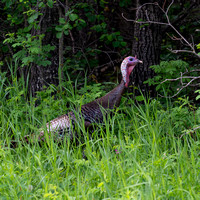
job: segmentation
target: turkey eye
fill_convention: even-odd
[[[129,61],[133,61],[133,58],[129,58]]]

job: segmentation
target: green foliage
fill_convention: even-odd
[[[154,65],[150,67],[150,68],[154,70],[156,75],[152,79],[148,79],[148,80],[144,82],[147,83],[150,85],[154,85],[156,86],[156,90],[160,93],[162,93],[163,90],[166,96],[171,96],[177,92],[181,86],[180,80],[178,78],[177,81],[164,81],[167,79],[175,79],[180,76],[181,76],[181,72],[185,72],[189,68],[189,64],[184,61],[180,60],[175,60],[173,61],[161,61],[160,65]],[[187,78],[183,78],[182,81],[187,82],[188,80]]]
[[[51,8],[53,8],[54,1],[52,0],[47,0],[47,5]],[[41,3],[42,3],[42,2],[41,1]]]
[[[200,49],[200,42],[197,46],[197,49]]]
[[[110,42],[113,46],[114,47],[120,47],[122,48],[126,46],[127,44],[123,39],[123,38],[120,34],[120,32],[114,32],[110,34],[107,33],[102,35],[100,38],[101,41],[105,41],[106,44],[110,44]]]
[[[197,49],[200,49],[200,42],[197,46]],[[200,52],[197,54],[200,55]]]
[[[63,57],[64,63],[63,70],[64,70],[63,74],[69,73],[69,69],[73,69],[70,75],[75,78],[80,71],[92,71],[97,66],[115,59],[118,54],[121,56],[125,55],[130,49],[128,44],[120,32],[118,26],[116,26],[109,20],[109,8],[113,14],[116,12],[117,7],[111,7],[112,3],[102,0],[93,4],[81,2],[76,2],[68,1],[67,9],[62,9],[66,2],[62,2],[56,3],[52,0],[43,1],[41,0],[37,1],[33,0],[29,1],[25,0],[16,1],[8,0],[9,1],[2,0],[3,9],[3,16],[7,16],[5,22],[9,27],[9,32],[5,28],[4,32],[6,37],[0,47],[7,57],[12,56],[16,60],[20,61],[22,67],[27,66],[31,66],[31,64],[35,64],[39,66],[46,66],[51,65],[50,59],[52,52],[58,45],[58,41],[63,35],[64,41]],[[47,19],[47,9],[50,14],[55,14],[55,16],[48,16],[55,20],[52,24],[44,24]],[[121,7],[125,7],[129,5],[130,1],[127,1],[123,6],[123,2],[119,3]],[[49,43],[49,38],[53,38],[51,44],[47,44],[47,40]],[[105,56],[107,58],[103,61],[98,59]],[[54,13],[54,10],[60,10],[62,13]],[[54,51],[55,54],[60,51]]]
[[[59,18],[59,22],[60,24],[55,27],[55,29],[57,32],[56,36],[57,38],[61,38],[63,33],[66,35],[69,35],[69,31],[76,27],[77,27],[79,31],[81,28],[86,26],[86,24],[85,20],[81,19],[77,14],[73,13],[74,11],[75,10],[70,10],[72,11],[69,11],[65,14],[66,18]],[[69,19],[69,20],[66,19],[70,18]]]
[[[169,114],[169,120],[170,120],[174,119],[171,122],[173,126],[174,132],[180,133],[179,134],[179,136],[184,133],[187,129],[189,129],[200,122],[199,119],[200,116],[198,115],[195,116],[195,111],[193,112],[190,111],[195,109],[190,104],[188,98],[184,99],[185,98],[178,98],[178,99],[175,103],[176,106],[170,109]]]
[[[70,76],[72,76],[75,71],[83,70],[87,69],[91,70],[95,67],[99,65],[101,61],[97,60],[98,56],[102,57],[102,54],[107,57],[108,61],[110,58],[109,53],[104,49],[105,45],[109,46],[108,50],[110,53],[110,48],[113,49],[113,55],[116,51],[116,53],[126,54],[129,49],[127,48],[127,44],[119,31],[116,31],[108,22],[104,12],[99,12],[97,15],[96,7],[91,4],[85,3],[77,3],[70,7],[70,10],[65,14],[65,18],[60,18],[59,22],[60,24],[56,26],[57,38],[61,38],[62,34],[67,35],[71,38],[71,35],[69,35],[69,31],[71,31],[72,35],[79,34],[81,38],[85,38],[84,44],[82,44],[80,48],[76,48],[75,53],[71,54],[73,47],[71,46],[66,47],[65,51],[66,55],[70,55],[71,56],[66,56],[66,60],[63,67],[64,73],[70,69],[74,70]],[[101,10],[109,3],[101,0],[100,4]],[[90,44],[86,47],[82,48],[88,40]],[[95,40],[94,42],[90,41],[91,39]],[[99,48],[95,48],[98,47],[94,44],[97,44]]]
[[[199,93],[198,94],[196,98],[196,100],[199,100],[200,98],[200,90],[196,90],[195,93]]]
[[[22,67],[24,66],[28,66],[31,64],[29,63],[34,63],[38,65],[46,66],[51,64],[51,62],[46,59],[47,56],[50,51],[55,49],[56,48],[52,46],[48,44],[49,45],[42,45],[42,40],[44,37],[44,35],[32,36],[30,34],[26,34],[23,36],[20,34],[15,35],[14,33],[10,33],[12,34],[7,34],[7,39],[4,40],[4,43],[11,43],[13,48],[16,49],[20,49],[22,50],[17,50],[17,53],[14,54],[13,57],[22,62]]]
[[[32,35],[31,31],[34,30],[39,30],[40,28],[39,22],[38,18],[43,15],[40,11],[32,9],[32,6],[37,2],[33,1],[24,1],[22,0],[18,2],[17,7],[14,13],[9,13],[7,16],[7,20],[12,22],[13,25],[17,25],[22,23],[23,21],[21,20],[27,19],[27,23],[28,23],[26,27],[21,27],[15,32],[6,34],[6,38],[3,43],[6,44],[11,44],[12,49],[14,53],[13,57],[17,60],[21,62],[23,64],[20,66],[28,66],[32,63],[39,65],[44,66],[50,65],[52,63],[47,59],[49,56],[49,52],[55,49],[55,47],[50,45],[51,44],[43,45],[42,42],[43,38],[44,40],[45,34],[33,35]],[[45,8],[45,4],[43,2],[43,1],[39,1],[38,4],[39,9]],[[53,1],[49,0],[48,0],[46,6],[53,6]],[[13,1],[8,1],[6,5],[15,6]],[[21,18],[17,16],[25,16]]]
[[[82,50],[78,50],[73,56],[67,58],[64,64],[63,69],[64,74],[67,75],[70,71],[70,75],[71,79],[75,79],[77,76],[76,72],[81,72],[83,73],[88,66],[91,68],[97,67],[99,62],[96,58],[96,56],[101,52],[97,49],[95,50],[91,48],[85,48],[84,50],[84,54]],[[66,49],[66,51],[70,51],[71,49],[71,47],[69,45]],[[80,78],[84,83],[84,80],[85,76],[81,76]],[[90,60],[86,59],[89,57],[90,57]]]
[[[82,87],[77,91],[78,93],[77,97],[76,95],[76,99],[75,101],[78,105],[83,104],[85,104],[94,100],[97,98],[101,97],[101,96],[105,95],[106,92],[103,87],[100,83],[96,83],[98,84],[89,85],[85,85],[87,86]]]
[[[126,6],[131,4],[131,0],[120,0],[119,5],[121,7],[126,7]]]

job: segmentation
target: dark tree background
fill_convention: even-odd
[[[140,88],[142,92],[149,92],[152,94],[156,93],[155,92],[153,87],[149,87],[148,84],[144,84],[142,83],[148,79],[148,78],[152,78],[154,75],[154,71],[148,67],[159,64],[160,62],[161,45],[162,37],[161,30],[161,26],[156,24],[137,24],[137,22],[134,26],[134,36],[133,45],[132,49],[133,55],[137,55],[143,62],[143,64],[136,68],[135,69],[135,73],[132,74],[133,78],[133,79]],[[163,16],[159,8],[156,6],[152,4],[147,4],[145,3],[154,3],[154,1],[141,1],[137,0],[136,7],[140,7],[144,4],[146,4],[146,5],[141,8],[141,9],[137,11],[136,16],[137,18],[142,20],[144,21],[148,21],[148,20],[160,22],[163,20]],[[158,1],[158,5],[162,6],[163,2],[164,1]]]
[[[135,55],[145,63],[136,67],[132,77],[132,81],[141,91],[150,93],[155,96],[155,88],[144,83],[144,81],[154,76],[154,72],[149,67],[152,65],[159,64],[161,59],[169,60],[170,59],[184,58],[184,54],[180,55],[171,55],[173,54],[165,49],[169,46],[179,48],[184,48],[183,44],[179,41],[174,41],[169,38],[167,34],[176,34],[168,27],[157,24],[141,24],[126,20],[122,17],[122,13],[127,19],[147,21],[149,20],[154,21],[161,22],[166,20],[163,14],[159,8],[153,4],[155,1],[136,0],[132,1],[128,0],[123,1],[119,0],[111,2],[107,2],[102,0],[94,1],[88,1],[53,0],[41,1],[40,0],[22,1],[2,0],[0,3],[0,28],[1,45],[0,46],[1,70],[9,72],[7,64],[15,59],[19,64],[18,75],[24,77],[28,84],[30,93],[33,95],[38,91],[42,90],[45,85],[53,84],[62,86],[62,82],[66,81],[68,73],[73,81],[80,74],[82,78],[87,70],[88,81],[92,81],[99,82],[116,80],[116,76],[113,72],[119,72],[120,64],[124,57],[130,55]],[[195,41],[198,34],[194,35],[195,29],[195,25],[199,25],[199,10],[200,2],[197,0],[184,1],[176,0],[170,8],[169,17],[178,30],[182,31],[185,37]],[[158,0],[157,3],[165,11],[172,1],[167,0],[163,1]],[[189,37],[192,33],[194,38]]]

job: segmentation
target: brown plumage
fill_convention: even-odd
[[[81,110],[79,116],[83,118],[85,123],[85,127],[88,127],[91,123],[96,122],[96,123],[103,122],[103,114],[109,110],[114,108],[115,107],[119,106],[120,100],[126,86],[127,87],[128,87],[129,79],[130,74],[137,63],[141,63],[143,62],[139,60],[135,57],[128,56],[130,57],[125,58],[121,65],[121,69],[123,78],[120,84],[111,91],[104,96],[84,105],[81,106]],[[77,116],[73,112],[69,112],[67,115],[63,115],[59,117],[54,119],[45,125],[48,133],[53,133],[53,135],[56,131],[58,134],[63,134],[63,132],[70,134],[71,130],[71,126],[78,121]],[[44,140],[44,128],[40,133],[38,140]]]

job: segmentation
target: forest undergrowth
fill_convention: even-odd
[[[51,138],[47,141],[42,143],[35,142],[31,144],[23,143],[23,136],[33,134],[39,134],[39,128],[45,125],[47,121],[73,110],[77,105],[81,105],[105,94],[102,84],[95,84],[89,87],[86,83],[81,88],[77,88],[77,84],[70,81],[63,83],[63,89],[51,85],[45,90],[37,93],[37,97],[30,97],[27,92],[27,86],[24,80],[16,78],[16,71],[11,71],[10,81],[1,73],[0,97],[1,95],[0,110],[0,193],[1,199],[110,199],[180,199],[200,199],[200,134],[199,129],[193,130],[200,123],[200,109],[188,103],[187,98],[180,98],[176,101],[153,99],[141,97],[139,103],[125,94],[119,108],[101,124],[95,125],[92,131],[85,130],[81,121],[76,128],[79,138],[71,141],[66,137],[63,142],[58,143]],[[17,143],[16,148],[12,148],[10,144],[14,138]]]

